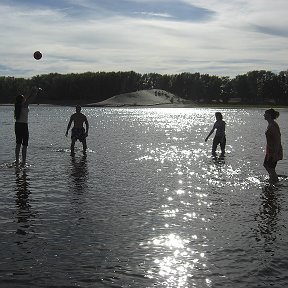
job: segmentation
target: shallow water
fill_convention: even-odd
[[[267,176],[262,165],[264,155],[266,122],[263,118],[264,109],[221,109],[227,124],[227,153],[224,160],[211,159],[210,153],[213,135],[206,144],[204,140],[214,123],[214,109],[128,108],[82,108],[90,123],[90,132],[87,141],[89,149],[86,157],[82,155],[81,146],[78,141],[76,156],[72,159],[69,153],[70,139],[64,136],[68,120],[74,109],[70,107],[31,106],[29,118],[30,140],[28,150],[28,164],[25,169],[17,170],[13,167],[14,153],[14,136],[13,107],[0,108],[1,133],[0,144],[1,209],[0,214],[1,232],[0,287],[208,287],[288,287],[287,222],[288,218],[287,179],[274,187],[267,186]],[[279,109],[281,115],[278,122],[281,128],[284,154],[288,156],[288,109]],[[277,165],[278,174],[287,174],[288,162],[286,158]]]

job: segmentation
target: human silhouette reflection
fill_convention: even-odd
[[[72,187],[73,191],[79,193],[83,193],[87,188],[88,169],[87,164],[87,157],[88,156],[84,155],[80,158],[76,157],[72,157],[71,160],[71,174],[70,174],[73,186]]]
[[[278,226],[277,227],[278,221],[278,215],[280,211],[280,204],[278,201],[277,194],[278,190],[277,187],[272,186],[268,185],[270,186],[265,186],[262,190],[262,200],[261,205],[259,209],[259,214],[257,215],[258,225],[258,230],[259,234],[256,239],[259,241],[264,238],[266,244],[271,244],[276,238]]]
[[[16,232],[18,234],[25,235],[27,234],[27,230],[29,227],[29,219],[30,219],[32,215],[30,202],[29,200],[29,196],[31,193],[29,189],[29,180],[27,176],[27,174],[25,170],[21,171],[16,171],[16,200],[17,212],[16,216],[19,224],[20,223],[21,223]]]

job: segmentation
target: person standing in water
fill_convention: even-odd
[[[15,155],[16,158],[15,163],[17,167],[19,164],[19,159],[21,147],[22,145],[22,160],[21,165],[23,168],[26,164],[27,146],[28,148],[29,135],[28,122],[29,104],[35,99],[38,94],[37,93],[43,89],[34,87],[26,98],[23,94],[19,94],[16,98],[14,106],[15,129],[16,142]]]
[[[74,156],[75,154],[74,150],[76,141],[78,140],[82,142],[83,148],[83,153],[85,156],[87,148],[86,137],[88,136],[89,124],[87,118],[84,114],[81,113],[81,106],[77,105],[76,108],[76,113],[72,114],[70,118],[65,135],[67,138],[69,130],[71,126],[72,122],[74,122],[74,127],[72,128],[71,137],[71,156]],[[86,132],[83,125],[83,124],[85,123],[86,127]]]
[[[220,112],[216,112],[215,114],[216,120],[212,129],[208,135],[205,140],[205,142],[207,142],[209,137],[211,136],[215,129],[216,129],[216,132],[215,136],[213,140],[212,149],[212,155],[215,156],[216,156],[216,150],[218,145],[220,144],[221,152],[221,157],[224,157],[225,153],[226,140],[225,129],[226,124],[224,120],[223,122],[223,117],[221,113]]]
[[[278,176],[276,173],[275,169],[278,161],[283,159],[283,150],[281,142],[281,134],[279,126],[275,120],[279,117],[280,113],[271,108],[271,109],[266,110],[264,114],[264,118],[268,123],[267,129],[265,133],[266,137],[266,153],[263,165],[267,171],[269,175],[269,182],[272,184],[278,182]]]

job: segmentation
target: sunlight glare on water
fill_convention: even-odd
[[[262,165],[265,147],[264,133],[267,125],[263,119],[263,109],[221,109],[226,124],[227,144],[225,158],[211,158],[212,135],[206,144],[204,140],[215,123],[215,109],[195,108],[180,109],[152,108],[83,108],[83,113],[88,117],[90,126],[87,157],[82,154],[81,145],[77,141],[75,158],[69,156],[70,138],[64,135],[69,116],[75,111],[72,107],[32,107],[30,113],[30,126],[31,136],[28,153],[28,167],[22,171],[13,170],[14,149],[6,143],[14,143],[12,112],[12,107],[0,107],[2,119],[6,119],[2,128],[5,138],[0,138],[1,182],[3,209],[0,216],[3,255],[0,264],[0,286],[9,283],[10,287],[18,283],[31,287],[153,287],[242,288],[267,287],[276,280],[280,283],[278,287],[288,286],[287,262],[287,224],[288,215],[285,183],[271,189],[266,187],[267,176]],[[283,110],[279,119],[282,135],[283,147],[287,150],[287,130],[288,112]],[[280,174],[284,174],[288,167],[286,158],[276,167]]]
[[[251,161],[243,161],[243,157],[231,155],[231,160],[210,160],[210,150],[204,142],[204,135],[208,134],[214,122],[214,111],[209,109],[208,111],[194,109],[192,114],[186,112],[180,117],[181,112],[176,110],[172,111],[163,110],[154,117],[156,133],[165,134],[165,141],[153,142],[136,146],[141,156],[138,161],[144,161],[161,162],[157,172],[166,175],[158,178],[165,180],[162,184],[163,199],[159,214],[163,219],[163,226],[154,228],[153,233],[157,235],[146,243],[162,257],[158,257],[153,261],[157,268],[148,271],[148,276],[158,273],[161,277],[165,278],[165,287],[189,287],[193,284],[197,288],[197,281],[192,281],[195,271],[204,270],[210,273],[206,263],[210,261],[206,258],[205,247],[210,245],[204,233],[211,233],[211,227],[210,223],[218,215],[213,213],[213,202],[218,202],[209,190],[219,193],[223,189],[231,194],[229,199],[224,200],[229,204],[240,199],[234,193],[248,190],[252,187],[261,187],[261,181],[250,167]],[[245,117],[249,117],[249,113],[244,111],[242,120],[237,117],[236,111],[230,111],[224,115],[227,123],[227,134],[229,140],[233,139],[238,145],[228,144],[226,152],[229,156],[238,150],[246,154],[247,144],[243,142],[243,125],[245,125]],[[201,285],[211,286],[213,281],[206,276]],[[182,229],[178,230],[179,224],[183,227],[194,227],[185,234]],[[198,231],[199,235],[193,234],[193,230]],[[151,121],[152,111],[149,115],[149,123]],[[174,137],[176,129],[178,136]],[[245,179],[244,173],[248,174]]]

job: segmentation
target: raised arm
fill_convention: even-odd
[[[89,125],[89,124],[86,116],[85,115],[85,120],[84,120],[86,127],[86,134],[88,137]]]
[[[33,102],[36,98],[38,95],[41,90],[42,92],[42,88],[38,87],[34,87],[30,90],[30,94],[29,92],[28,96],[25,97],[25,103],[27,106]]]

